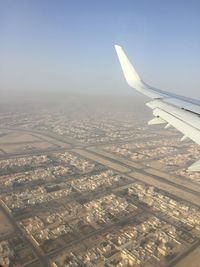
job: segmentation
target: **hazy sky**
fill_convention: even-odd
[[[76,0],[0,0],[0,90],[44,90],[58,91],[63,90],[87,92],[91,91],[100,93],[105,91],[129,94],[131,92],[125,82],[112,45],[117,43],[122,45],[135,65],[137,70],[146,82],[160,88],[191,96],[200,97],[200,0],[186,0]]]

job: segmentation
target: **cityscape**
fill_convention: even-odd
[[[113,101],[108,97],[105,101],[96,96],[88,100],[82,99],[82,107],[79,102],[69,100],[52,106],[32,103],[28,108],[20,103],[10,106],[2,105],[0,115],[0,266],[14,266],[37,267],[41,266],[64,267],[75,266],[88,267],[96,266],[115,267],[189,267],[191,261],[198,263],[200,246],[200,177],[198,172],[187,172],[188,165],[200,157],[199,146],[188,140],[181,142],[181,134],[172,128],[167,130],[160,126],[148,126],[147,121],[152,117],[141,104],[143,110],[137,108],[143,100],[138,98],[138,104],[133,105],[133,99],[126,98]]]
[[[145,0],[83,0],[10,0],[0,2],[0,206],[0,267],[200,267],[200,74],[200,1],[194,0],[149,1]]]

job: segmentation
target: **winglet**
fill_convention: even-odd
[[[131,63],[123,50],[121,46],[117,45],[115,45],[115,49],[118,56],[119,60],[121,66],[126,80],[130,87],[131,87],[139,91],[143,88],[145,87],[144,83],[143,83],[138,74]]]

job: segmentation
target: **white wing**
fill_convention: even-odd
[[[129,86],[133,88],[154,100],[145,104],[152,109],[154,114],[155,118],[148,122],[150,125],[155,124],[167,123],[166,128],[171,125],[184,134],[182,140],[189,138],[198,144],[200,144],[200,101],[189,98],[182,96],[177,95],[169,92],[154,88],[148,85],[141,79],[132,65],[121,47],[115,44],[115,47],[122,69],[127,82]],[[200,171],[200,160],[192,165],[187,169],[190,171]]]

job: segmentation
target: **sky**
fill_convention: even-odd
[[[0,0],[0,91],[19,92],[17,91],[58,92],[63,91],[87,93],[131,94],[131,90],[125,82],[113,47],[115,43],[122,45],[143,80],[155,87],[192,97],[200,97],[200,0],[170,0],[166,1],[158,0],[33,0]]]

